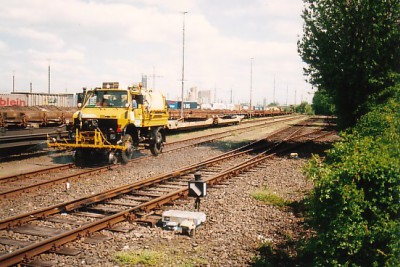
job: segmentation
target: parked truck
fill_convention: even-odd
[[[161,93],[152,91],[142,88],[140,84],[129,87],[126,89],[120,89],[118,83],[103,83],[103,87],[85,91],[82,98],[78,104],[79,110],[73,115],[73,119],[67,126],[68,134],[68,138],[60,138],[49,136],[48,141],[48,146],[58,148],[66,148],[74,151],[74,160],[77,165],[82,165],[95,153],[99,153],[105,155],[109,162],[115,164],[120,159],[124,164],[131,159],[135,149],[141,144],[150,150],[153,155],[157,155],[162,152],[163,144],[166,140],[165,132],[168,120],[168,110],[165,98]]]

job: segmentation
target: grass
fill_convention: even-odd
[[[281,207],[285,206],[289,203],[286,201],[281,197],[276,194],[271,192],[267,189],[263,189],[261,190],[257,190],[257,191],[252,193],[251,196],[257,200],[261,201],[274,206]]]
[[[134,266],[138,265],[143,266],[169,266],[186,267],[203,266],[208,264],[207,260],[199,257],[195,255],[191,255],[182,250],[176,248],[163,246],[163,247],[154,248],[153,250],[143,250],[133,251],[119,252],[114,255],[114,262],[122,266]]]
[[[119,252],[114,255],[114,258],[115,262],[123,266],[132,266],[137,264],[141,264],[147,266],[155,266],[159,265],[163,262],[164,254],[160,252],[148,250],[142,250],[140,251],[133,251]]]

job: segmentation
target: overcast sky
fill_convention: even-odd
[[[249,102],[252,87],[252,104],[262,103],[264,97],[268,103],[273,101],[275,79],[275,98],[280,104],[294,103],[296,91],[297,105],[302,99],[311,102],[311,85],[306,83],[303,73],[304,66],[297,52],[297,41],[301,36],[303,23],[300,16],[304,5],[301,0],[161,0],[18,0],[8,1],[2,0],[0,12],[0,93],[11,93],[13,72],[15,79],[15,91],[29,91],[31,81],[34,92],[48,92],[48,66],[51,66],[51,93],[76,93],[83,87],[93,88],[101,85],[103,81],[119,81],[122,88],[141,80],[142,75],[149,75],[148,85],[167,95],[168,99],[176,99],[181,96],[183,45],[183,11],[189,12],[185,15],[185,91],[195,86],[200,90],[211,90],[217,94],[217,100],[229,102],[232,89],[234,102]]]

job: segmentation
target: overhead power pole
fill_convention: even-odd
[[[286,108],[288,105],[288,86],[287,84],[286,97]]]
[[[12,92],[15,92],[15,70],[13,70],[13,77],[12,88]]]
[[[48,94],[50,94],[50,87],[51,89],[50,84],[50,76],[51,78],[50,64],[48,67]]]
[[[252,73],[253,59],[255,58],[251,58],[251,64],[250,79],[250,97],[249,110],[252,110]]]
[[[276,103],[275,96],[275,75],[274,77],[274,81],[273,94],[273,103],[275,104]]]
[[[153,65],[153,74],[149,77],[152,77],[153,81],[153,85],[152,89],[155,90],[155,78],[158,77],[156,78],[160,78],[163,76],[159,76],[155,74],[155,68]]]

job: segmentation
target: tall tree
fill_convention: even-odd
[[[334,111],[335,111],[333,103],[331,97],[323,90],[318,90],[315,94],[312,101],[312,107],[316,115],[334,115]]]
[[[304,30],[302,39],[298,41],[298,50],[301,57],[308,66],[304,69],[310,83],[327,92],[333,100],[338,117],[339,127],[344,128],[354,125],[357,120],[361,115],[365,114],[378,98],[379,93],[389,86],[394,85],[394,74],[400,72],[400,0],[303,0],[305,4],[302,16],[304,20]]]

